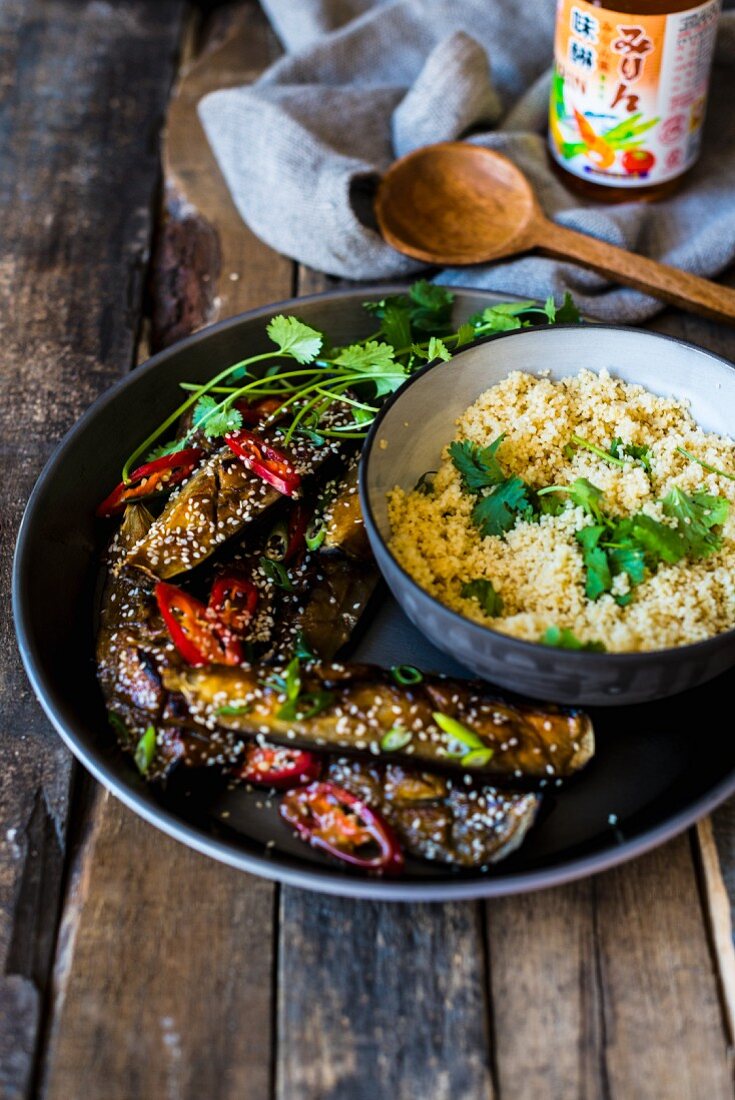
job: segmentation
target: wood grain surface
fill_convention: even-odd
[[[279,888],[204,859],[144,823],[90,782],[76,781],[71,798],[69,757],[41,717],[16,661],[2,679],[0,893],[0,1097],[100,1100],[363,1100],[531,1100],[723,1100],[733,1096],[731,1053],[733,966],[729,904],[735,897],[735,812],[724,806],[709,825],[604,876],[543,893],[481,903],[411,906],[358,903]],[[0,181],[15,200],[0,262],[0,369],[11,382],[11,401],[0,407],[9,471],[0,512],[4,584],[14,526],[39,467],[56,439],[101,389],[135,362],[139,333],[155,348],[229,313],[335,284],[271,252],[240,222],[196,119],[195,102],[206,90],[252,79],[279,51],[255,0],[230,4],[205,17],[174,2],[24,4],[0,0],[0,57],[17,70],[12,81],[0,80],[9,124],[0,123]],[[733,357],[735,337],[721,326],[667,312],[654,325]],[[153,263],[148,264],[159,133],[163,139],[165,176]],[[180,72],[164,132],[160,130],[178,46]],[[6,649],[12,646],[9,621],[0,618]],[[141,292],[147,276],[146,317]]]
[[[70,756],[41,713],[21,668],[10,617],[10,566],[16,530],[25,501],[51,449],[95,397],[132,365],[160,170],[155,137],[168,98],[175,65],[181,7],[176,1],[108,3],[3,1],[0,5],[0,180],[3,210],[0,264],[0,372],[4,381],[1,409],[3,479],[0,491],[0,640],[3,656],[0,702],[0,1093],[3,1098],[24,1097],[32,1086],[35,1051],[43,1025],[49,968],[53,953],[66,842],[72,769]]]

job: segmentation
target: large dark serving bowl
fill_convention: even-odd
[[[40,478],[27,507],[17,545],[14,576],[14,607],[21,652],[31,683],[53,725],[89,771],[138,814],[182,842],[236,867],[290,883],[345,895],[403,900],[464,898],[528,890],[578,877],[632,857],[681,830],[735,790],[735,739],[715,727],[704,739],[700,733],[706,716],[726,711],[732,697],[733,677],[728,674],[699,691],[686,694],[669,703],[627,708],[594,711],[599,751],[591,766],[564,790],[549,795],[540,820],[518,852],[487,874],[454,872],[413,862],[403,880],[382,881],[351,874],[294,839],[273,813],[255,805],[262,800],[239,793],[228,796],[214,776],[179,775],[164,789],[147,786],[118,748],[107,724],[94,670],[95,591],[104,532],[94,518],[94,507],[118,479],[122,458],[172,409],[180,380],[205,380],[219,366],[266,347],[265,321],[276,312],[293,313],[328,331],[335,341],[350,342],[375,328],[360,306],[365,297],[382,297],[390,288],[382,287],[329,294],[267,307],[213,326],[155,357],[99,399],[62,442]],[[463,669],[428,643],[386,596],[356,648],[356,657],[388,664],[409,660],[428,669],[463,674]],[[457,313],[460,320],[497,298],[480,292],[458,292]]]

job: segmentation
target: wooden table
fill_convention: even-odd
[[[0,364],[2,372],[2,652],[0,751],[0,1097],[98,1100],[376,1100],[472,1100],[476,1098],[618,1100],[731,1097],[735,969],[729,906],[735,892],[735,805],[636,862],[569,887],[486,903],[406,906],[344,901],[276,886],[213,863],[153,830],[92,783],[72,759],[41,713],[20,667],[10,618],[9,571],[15,530],[32,485],[53,446],[95,397],[149,352],[218,317],[325,286],[329,281],[271,252],[241,225],[198,127],[192,106],[203,90],[253,78],[279,51],[255,3],[238,3],[207,17],[180,0],[0,0],[0,183],[4,202],[0,236]],[[735,358],[735,332],[669,312],[654,325]],[[159,139],[164,136],[164,189],[161,185]]]

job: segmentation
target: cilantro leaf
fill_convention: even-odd
[[[581,642],[570,629],[550,625],[539,640],[541,644],[563,649],[601,653],[606,651],[605,645],[599,641]]]
[[[547,313],[550,323],[576,323],[580,322],[580,311],[574,302],[571,294],[567,291],[565,293],[562,305],[554,310],[554,316],[550,316],[549,311]]]
[[[278,315],[271,320],[267,327],[268,336],[277,346],[283,354],[289,355],[302,365],[312,362],[318,355],[323,343],[323,338],[322,334],[292,316]]]
[[[522,328],[522,324],[520,318],[514,314],[507,312],[499,308],[489,308],[483,311],[482,320],[482,328],[492,332],[509,331]]]
[[[484,578],[477,578],[462,585],[460,594],[464,598],[477,600],[481,608],[488,616],[496,617],[502,613],[503,607],[502,597],[494,588],[493,583]]]
[[[660,560],[673,565],[686,555],[687,549],[686,543],[678,531],[662,523],[643,513],[631,517],[630,525],[631,537],[638,542],[645,551],[648,558],[655,566]]]
[[[472,521],[479,529],[482,537],[504,534],[512,528],[519,515],[527,515],[533,511],[527,495],[527,487],[520,477],[513,476],[496,485],[491,493],[480,498],[472,510]]]
[[[615,437],[612,441],[609,450],[609,454],[614,458],[618,458],[629,457],[636,461],[649,473],[651,472],[651,454],[650,449],[647,445],[625,444],[620,437]]]
[[[721,538],[711,529],[722,524],[729,513],[729,502],[724,498],[701,492],[691,495],[675,486],[662,501],[664,513],[677,520],[677,529],[686,547],[686,553],[693,558],[703,558],[717,551],[721,545]]]
[[[431,361],[438,359],[446,362],[452,358],[451,352],[447,348],[443,341],[437,337],[432,336],[429,342],[428,353],[428,360]]]
[[[575,506],[580,506],[599,523],[606,523],[600,504],[604,492],[585,478],[578,478],[570,486],[550,486],[538,491],[539,497],[549,493],[566,493]]]
[[[456,348],[467,345],[475,339],[475,331],[474,327],[471,323],[467,322],[460,325],[456,334]]]
[[[498,484],[505,479],[505,474],[495,455],[505,437],[504,432],[488,446],[484,448],[470,441],[453,441],[449,447],[449,455],[453,464],[460,474],[463,488],[468,492],[477,493],[483,489]]]
[[[445,329],[450,320],[454,301],[454,294],[445,288],[425,280],[419,280],[411,286],[409,291],[411,324],[413,328],[423,332],[437,332]]]
[[[575,534],[583,549],[583,559],[586,571],[585,592],[588,599],[595,601],[602,593],[611,591],[612,583],[612,576],[606,552],[599,544],[601,536],[606,532],[605,524],[583,528]]]
[[[645,575],[645,555],[643,550],[631,542],[630,545],[606,546],[606,551],[613,575],[625,572],[629,579],[630,585],[634,587],[643,582]]]
[[[382,317],[381,331],[387,341],[396,351],[408,347],[412,341],[410,313],[409,307],[395,304],[387,304]]]
[[[377,341],[371,340],[364,343],[351,345],[340,350],[334,361],[338,365],[346,367],[357,372],[375,369],[384,369],[388,370],[395,366],[395,350],[391,345]]]
[[[186,440],[182,438],[169,443],[160,445],[154,448],[145,456],[145,463],[151,462],[159,458],[174,454],[183,449],[187,446]]]
[[[203,395],[195,405],[192,423],[193,429],[201,429],[208,439],[213,439],[238,430],[242,425],[242,415],[236,408],[227,408],[219,404],[215,399],[208,395]]]

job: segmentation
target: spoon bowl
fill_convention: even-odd
[[[507,157],[483,147],[459,142],[445,142],[420,148],[395,162],[382,177],[376,196],[375,213],[382,236],[396,250],[428,264],[440,266],[477,264],[531,251],[562,260],[570,260],[676,306],[731,324],[735,322],[735,290],[633,253],[555,223],[544,216],[527,178]]]
[[[395,248],[425,262],[446,265],[479,263],[515,253],[526,247],[527,229],[540,214],[534,194],[525,176],[507,158],[482,147],[459,143],[444,143],[419,149],[396,162],[383,178],[376,201],[376,212],[382,235]]]

